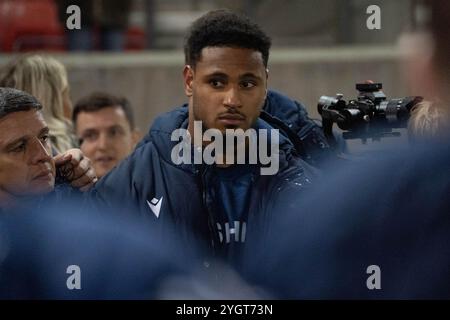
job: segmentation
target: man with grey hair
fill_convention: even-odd
[[[56,178],[70,182],[72,187],[79,188],[81,192],[88,190],[97,179],[89,159],[84,157],[79,149],[72,149],[63,154],[52,157],[52,152],[49,136],[49,129],[44,119],[41,111],[42,107],[38,100],[29,94],[19,90],[10,88],[0,88],[0,208],[14,207],[25,202],[24,200],[49,193],[54,190]]]

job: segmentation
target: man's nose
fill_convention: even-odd
[[[229,88],[230,89],[226,91],[224,99],[224,104],[226,107],[233,108],[239,108],[242,106],[240,97],[239,88],[234,87],[236,86],[232,86]]]
[[[106,150],[108,148],[109,142],[109,138],[107,134],[105,133],[100,133],[98,137],[97,143],[97,147],[102,150]]]
[[[35,140],[30,143],[31,151],[30,149],[32,162],[35,164],[42,162],[47,162],[51,161],[52,158],[50,145],[46,142],[42,142],[40,139],[36,138]]]

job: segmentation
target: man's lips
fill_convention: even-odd
[[[100,163],[107,163],[115,161],[115,158],[108,156],[100,156],[102,157],[98,157],[93,161]]]
[[[45,179],[49,179],[54,178],[53,172],[50,170],[44,170],[40,172],[32,179],[34,180]]]
[[[239,124],[245,120],[245,118],[243,115],[236,113],[225,113],[227,114],[220,115],[218,118],[219,121],[226,124],[233,125]]]

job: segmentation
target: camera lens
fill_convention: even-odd
[[[348,130],[356,126],[358,122],[361,122],[362,118],[362,113],[360,110],[356,109],[347,109],[342,111],[343,119],[337,123],[339,128],[343,130]]]

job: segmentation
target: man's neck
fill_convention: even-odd
[[[3,190],[0,190],[0,208],[5,209],[16,209],[33,208],[41,200],[42,200],[45,195],[44,194],[40,195],[15,196]]]
[[[7,192],[3,190],[0,190],[0,208],[3,209],[9,209],[13,208],[17,206],[17,199],[13,196]]]

